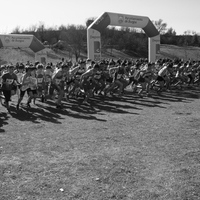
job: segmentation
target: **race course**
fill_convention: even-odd
[[[81,104],[82,99],[78,100],[71,99],[69,103],[64,100],[64,110],[57,110],[51,100],[44,104],[39,101],[29,109],[23,105],[17,113],[15,109],[16,99],[11,102],[11,114],[7,113],[6,107],[0,106],[0,200],[77,200],[81,199],[90,200],[112,200],[116,199],[131,200],[188,200],[200,199],[200,89],[195,87],[168,92],[163,92],[161,96],[154,93],[149,97],[140,98],[128,91],[121,97],[108,97],[96,96],[90,100],[91,106]]]

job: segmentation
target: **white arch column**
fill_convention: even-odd
[[[101,58],[101,35],[99,31],[92,29],[88,29],[87,38],[88,55],[88,59],[89,58],[92,60],[99,61]]]
[[[149,62],[155,62],[158,58],[159,60],[160,54],[160,35],[155,36],[150,38],[148,38],[148,58]]]

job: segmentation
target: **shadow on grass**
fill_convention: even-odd
[[[59,124],[61,124],[62,123],[58,121],[61,119],[63,119],[56,111],[56,109],[48,110],[42,109],[38,107],[35,107],[27,108],[23,106],[17,111],[16,110],[16,109],[12,107],[11,108],[11,116],[21,121],[29,121],[35,123],[40,123],[40,120],[49,122]]]
[[[45,103],[47,104],[38,103],[30,108],[26,108],[28,107],[22,105],[18,111],[13,107],[15,105],[11,105],[11,113],[10,113],[12,117],[21,121],[29,121],[36,124],[41,122],[42,121],[50,122],[51,123],[60,124],[63,122],[59,121],[65,119],[66,116],[76,118],[90,120],[95,120],[104,122],[108,120],[100,119],[99,120],[96,116],[92,116],[98,112],[96,109],[91,106],[89,108],[87,105],[83,106],[73,105],[67,105],[65,102],[63,109],[58,109],[56,108],[54,103],[52,102]],[[77,111],[77,113],[71,112],[69,111]],[[5,118],[5,122],[8,119]],[[2,119],[0,123],[3,123]],[[4,125],[8,123],[4,122]]]
[[[5,131],[3,128],[3,126],[9,124],[6,122],[9,118],[7,114],[8,113],[0,113],[0,133],[4,133]]]
[[[169,92],[163,92],[159,94],[156,94],[152,95],[152,99],[153,98],[162,102],[178,102],[189,103],[192,101],[187,99],[187,98],[182,97],[179,95],[177,94],[179,93]]]
[[[181,88],[183,89],[179,89],[172,87],[171,91],[165,92],[167,91],[165,91],[161,93],[157,93],[156,91],[152,90],[150,90],[151,95],[152,94],[150,98],[152,98],[158,101],[157,104],[162,103],[162,104],[167,102],[168,100],[169,104],[171,102],[180,102],[189,103],[194,99],[199,99],[200,97],[200,87],[195,85],[196,86],[185,86]],[[134,94],[133,92],[127,91],[126,90],[127,95],[132,95],[136,97],[136,93]]]
[[[167,92],[163,92],[159,94],[155,92],[153,93],[152,97],[155,99],[160,101],[161,102],[177,102],[190,103],[195,99],[199,99],[200,95],[200,90],[197,88],[193,88],[189,89],[187,88],[182,89],[184,90],[172,89],[171,91]]]
[[[103,112],[113,113],[118,114],[139,114],[131,112],[132,109],[138,110],[142,110],[141,109],[131,105],[132,104],[128,105],[122,104],[117,97],[111,97],[95,96],[89,100],[90,104],[91,105],[86,105],[81,103],[83,102],[79,100],[77,101],[72,101],[74,100],[70,101],[73,102],[72,106],[68,108],[74,111],[84,113],[88,113],[95,114],[95,113],[104,115],[103,114]]]
[[[63,105],[63,109],[59,110],[60,109],[55,109],[55,113],[56,112],[58,113],[66,116],[75,118],[80,119],[91,120],[95,120],[99,121],[106,122],[107,120],[97,118],[94,114],[97,114],[98,111],[94,108],[91,106],[84,106],[72,104],[68,104],[64,103]],[[50,107],[52,106],[47,106],[39,105],[41,108],[41,106],[45,109],[49,110],[49,111],[55,108]],[[72,112],[75,111],[76,113]]]
[[[194,99],[199,99],[200,97],[200,87],[198,86],[191,86],[183,88],[183,90],[173,90],[173,91],[172,95],[174,96],[178,96],[183,98]]]
[[[159,100],[157,98],[155,102],[153,95],[149,97],[143,97],[143,98],[136,96],[132,95],[131,99],[129,98],[124,97],[124,98],[121,99],[122,103],[124,100],[124,102],[133,103],[133,104],[145,107],[152,107],[167,108],[162,105],[159,104],[167,104],[169,103],[165,103],[161,101],[157,101]]]
[[[151,92],[152,95],[149,97],[140,98],[134,93],[129,91],[125,91],[125,93],[122,97],[114,96],[109,97],[107,96],[95,96],[89,100],[90,104],[88,105],[82,103],[83,99],[70,99],[71,102],[63,101],[63,109],[57,109],[54,102],[50,101],[44,104],[37,101],[37,105],[31,108],[27,108],[23,105],[18,112],[15,108],[11,107],[11,113],[12,117],[22,121],[29,121],[35,123],[40,123],[40,121],[45,121],[58,124],[61,124],[60,120],[65,119],[66,116],[75,118],[80,119],[91,120],[95,120],[105,122],[105,119],[101,119],[96,116],[101,115],[106,115],[106,113],[121,114],[131,114],[138,115],[138,113],[131,111],[136,110],[142,110],[141,106],[142,107],[155,107],[167,109],[164,105],[168,105],[171,102],[181,102],[188,103],[192,102],[192,99],[199,99],[200,95],[200,91],[198,87],[194,87],[190,88],[184,88],[184,90],[180,90],[174,89],[170,92],[165,92],[158,94],[154,91]],[[6,114],[1,121],[0,127],[7,123],[5,121],[9,118],[5,118]],[[0,131],[4,131],[1,128]]]

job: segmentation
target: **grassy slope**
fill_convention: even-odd
[[[200,60],[200,48],[193,47],[189,47],[185,48],[171,45],[161,45],[161,57],[174,58],[182,58],[186,60],[188,59],[199,60]],[[34,53],[27,49],[19,50],[21,49],[0,49],[0,60],[7,62],[13,62],[11,63],[21,62],[25,62],[29,60],[34,62]],[[51,50],[48,50],[48,62],[55,62],[53,63],[60,61],[62,57],[67,58],[69,58],[69,52],[62,51],[58,51],[57,53]],[[114,49],[112,51],[112,58],[116,59],[119,58],[131,58],[131,57],[121,52]],[[107,51],[103,53],[103,57],[107,58],[111,57],[111,51],[109,48]],[[86,58],[86,55],[82,55],[82,56]]]
[[[171,59],[176,58],[180,58],[186,60],[190,59],[195,60],[200,60],[200,48],[198,47],[180,47],[172,45],[161,45],[161,55],[164,57],[173,58]]]

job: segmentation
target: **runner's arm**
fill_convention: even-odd
[[[14,84],[16,85],[20,85],[20,83],[19,83],[17,75],[15,73],[14,80]]]
[[[5,84],[6,82],[6,78],[4,73],[0,78],[2,84]]]
[[[52,81],[55,85],[56,83],[56,78],[62,73],[59,71],[52,77]]]
[[[89,70],[87,71],[81,75],[80,80],[81,81],[85,78],[91,75],[92,74],[92,70]]]
[[[81,66],[78,66],[69,71],[70,77],[73,77],[76,73],[80,67]]]

